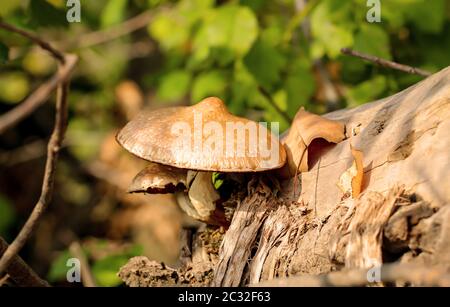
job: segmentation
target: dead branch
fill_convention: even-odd
[[[30,216],[16,238],[6,250],[0,260],[0,274],[6,270],[13,259],[18,253],[24,245],[30,236],[48,205],[51,199],[52,194],[57,161],[67,125],[67,98],[69,81],[67,76],[64,78],[60,78],[58,84],[57,92],[56,111],[54,129],[47,147],[47,157],[41,195]],[[65,62],[75,65],[77,58],[75,55],[65,55]],[[59,68],[60,72],[65,65]]]
[[[384,59],[371,55],[363,53],[353,50],[349,48],[342,48],[341,51],[344,54],[360,58],[377,64],[380,66],[397,70],[412,74],[416,74],[425,77],[432,75],[430,72],[417,68]]]
[[[80,261],[81,271],[81,276],[82,282],[84,287],[96,287],[95,279],[94,278],[91,272],[89,264],[80,244],[78,241],[74,241],[70,244],[69,249],[70,253]]]
[[[6,272],[13,281],[17,284],[24,287],[49,287],[49,284],[44,280],[39,277],[34,271],[34,270],[27,265],[20,256],[14,255],[10,264]],[[8,248],[7,242],[0,236],[0,255],[3,255],[4,251]]]
[[[37,44],[42,48],[47,51],[51,53],[53,57],[57,59],[59,62],[64,63],[65,59],[63,53],[54,48],[47,42],[41,39],[37,36],[34,34],[18,28],[14,26],[1,21],[0,22],[0,28],[2,28],[6,30],[23,36],[29,39],[33,42]]]
[[[48,98],[62,80],[66,80],[73,70],[78,58],[72,55],[73,56],[66,56],[65,62],[52,78],[43,84],[29,96],[22,103],[5,114],[0,116],[0,134],[4,132],[15,125],[33,112],[37,108],[46,102]]]
[[[312,275],[294,276],[285,278],[281,278],[264,281],[250,286],[265,287],[300,287],[347,286],[362,286],[370,284],[367,275],[371,273],[366,269],[355,269],[353,270],[346,270],[319,275]],[[446,287],[450,286],[450,274],[446,273],[442,268],[436,267],[427,267],[409,264],[394,263],[384,265],[380,267],[380,282],[394,282],[401,281],[423,286],[441,286]]]
[[[82,37],[79,41],[78,48],[87,48],[114,40],[131,33],[144,27],[148,25],[153,16],[153,13],[149,11],[145,11],[145,12],[134,17],[122,23],[110,28],[103,30],[92,32]]]

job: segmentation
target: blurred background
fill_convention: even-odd
[[[181,228],[193,224],[178,208],[170,195],[147,196],[126,194],[126,189],[131,180],[147,163],[122,150],[115,140],[116,132],[142,108],[166,105],[188,105],[212,95],[221,97],[233,113],[259,121],[278,121],[282,131],[289,127],[289,120],[301,106],[314,113],[323,113],[346,107],[352,107],[393,94],[419,81],[421,77],[379,67],[356,58],[342,55],[339,50],[344,47],[436,72],[450,64],[450,0],[397,0],[381,1],[381,23],[366,22],[367,5],[364,0],[243,0],[239,1],[187,0],[176,1],[160,0],[81,0],[81,22],[69,23],[66,18],[66,0],[7,0],[0,3],[0,19],[20,27],[35,32],[61,50],[78,54],[80,61],[72,79],[70,95],[69,126],[58,166],[53,201],[33,236],[20,255],[40,274],[56,285],[74,286],[66,282],[66,259],[81,251],[87,257],[97,284],[101,286],[117,286],[121,283],[115,273],[133,255],[145,255],[152,259],[175,265],[178,257],[178,240]],[[39,197],[45,161],[46,145],[53,126],[54,97],[18,125],[0,135],[0,235],[9,242],[14,239]],[[52,57],[20,36],[0,30],[0,114],[12,109],[55,72],[56,64]]]

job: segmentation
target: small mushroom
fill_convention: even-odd
[[[308,160],[308,148],[315,139],[323,139],[331,143],[340,143],[345,137],[344,131],[345,127],[342,123],[325,118],[308,112],[302,107],[297,113],[288,132],[281,140],[282,143],[286,151],[287,159],[287,163],[278,173],[281,177],[288,178],[294,177],[297,173],[309,171]]]
[[[222,100],[214,97],[210,97],[193,106],[183,107],[172,107],[155,110],[143,110],[118,133],[117,140],[124,148],[139,157],[152,162],[152,164],[137,175],[130,186],[130,192],[165,193],[174,192],[179,205],[189,215],[199,220],[212,224],[223,225],[227,223],[219,194],[212,182],[212,172],[256,172],[279,168],[284,165],[286,158],[285,152],[278,139],[263,126],[253,121],[230,114]],[[188,193],[182,191],[184,186]]]
[[[186,188],[187,171],[185,170],[162,165],[155,163],[151,163],[136,175],[128,188],[128,193],[138,193],[161,194],[174,193],[174,192],[187,189]]]

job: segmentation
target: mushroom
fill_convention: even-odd
[[[287,162],[285,166],[276,173],[283,178],[289,178],[293,177],[300,172],[306,172],[309,170],[308,159],[308,149],[314,140],[319,139],[323,139],[331,143],[340,143],[345,137],[345,127],[342,123],[325,118],[308,112],[302,107],[297,113],[288,132],[282,137],[281,141],[286,151],[287,158]]]
[[[126,150],[141,158],[153,163],[137,175],[130,186],[130,192],[164,193],[174,193],[181,208],[189,215],[199,220],[212,224],[224,225],[226,221],[219,194],[212,183],[212,172],[229,172],[234,173],[257,172],[280,168],[285,164],[286,154],[278,139],[262,125],[250,120],[230,114],[222,100],[211,96],[194,105],[185,107],[172,107],[155,110],[143,110],[118,133],[117,140]]]
[[[143,110],[118,133],[117,140],[125,149],[143,159],[150,161],[175,167],[196,170],[226,172],[254,172],[280,168],[285,164],[286,154],[278,139],[263,126],[253,121],[230,114],[222,100],[215,97],[209,97],[192,106],[171,107],[154,110]]]
[[[181,191],[186,189],[187,171],[182,169],[179,169],[155,163],[151,163],[134,177],[128,189],[128,193],[139,193],[160,194],[173,193],[177,191]]]

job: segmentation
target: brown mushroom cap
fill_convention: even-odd
[[[193,106],[183,107],[172,107],[155,110],[145,110],[141,112],[119,132],[116,140],[126,149],[137,156],[146,160],[180,168],[209,171],[230,172],[253,172],[279,168],[285,164],[286,154],[277,137],[264,127],[253,121],[230,114],[225,105],[219,98],[210,97]],[[250,142],[251,138],[248,131],[244,131],[245,138],[234,132],[231,134],[227,128],[230,124],[234,126],[249,127],[253,125],[257,132],[256,143],[261,135],[267,139],[263,146],[267,151],[260,150],[259,143],[256,152]],[[187,124],[191,131],[183,139],[184,144],[189,144],[191,150],[179,150],[181,136],[175,133],[173,128],[180,123]],[[215,127],[222,131],[224,136],[219,138],[221,143],[213,146],[204,146],[210,141],[212,136],[216,136]],[[228,143],[232,144],[233,148],[245,148],[245,154],[233,154],[234,150],[226,151]],[[209,132],[205,131],[205,125],[215,128]],[[201,143],[199,144],[199,132],[201,136]],[[201,116],[201,121],[195,120]],[[231,141],[225,142],[228,137]],[[220,147],[224,150],[215,150]]]
[[[141,193],[160,194],[173,193],[177,191],[183,191],[186,187],[187,170],[175,168],[155,163],[151,163],[151,164],[138,173],[134,178],[128,189],[128,192],[133,193]]]

